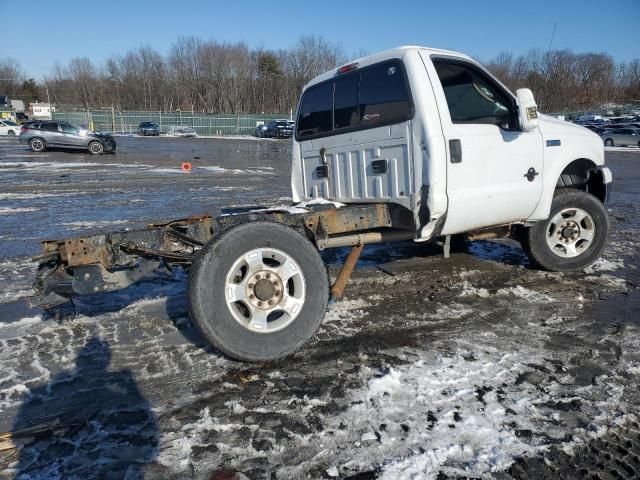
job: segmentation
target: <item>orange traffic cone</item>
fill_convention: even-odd
[[[181,165],[181,167],[182,171],[187,172],[191,172],[192,168],[192,164],[189,162],[183,162]]]

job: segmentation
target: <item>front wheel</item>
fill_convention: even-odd
[[[607,146],[614,146],[614,143],[612,139],[606,139],[604,143],[606,147]]]
[[[104,147],[101,142],[95,141],[93,141],[89,143],[88,148],[89,152],[93,155],[101,155],[104,151]]]
[[[15,132],[11,130],[8,131],[8,136],[12,137],[15,136]]]
[[[313,336],[323,320],[329,296],[329,283],[326,267],[317,250],[308,239],[291,228],[271,222],[253,222],[233,228],[218,239],[206,245],[199,253],[191,268],[189,277],[188,300],[191,318],[207,340],[225,354],[240,361],[264,361],[277,359],[291,354]]]
[[[35,152],[43,152],[46,148],[46,144],[44,140],[40,138],[33,138],[29,140],[29,142],[30,148]]]
[[[555,194],[548,219],[537,223],[525,231],[523,245],[530,259],[547,270],[567,272],[580,270],[589,266],[599,257],[606,244],[610,227],[608,215],[602,202],[594,196],[586,192],[572,189],[558,189]]]

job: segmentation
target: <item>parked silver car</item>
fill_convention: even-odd
[[[636,146],[640,147],[640,130],[631,128],[613,128],[603,132],[601,136],[606,146]]]
[[[83,149],[87,150],[94,155],[99,155],[106,152],[115,152],[116,148],[116,144],[115,140],[111,134],[105,133],[93,132],[76,125],[65,122],[53,121],[42,121],[30,123],[21,127],[21,131],[19,139],[21,143],[27,143],[34,152],[42,152],[48,148],[62,148]]]

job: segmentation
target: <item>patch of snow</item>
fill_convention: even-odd
[[[488,298],[490,295],[489,291],[483,288],[475,287],[465,280],[461,283],[462,290],[459,295],[463,297],[472,296],[476,296],[482,298]]]
[[[39,210],[38,208],[32,207],[0,207],[0,215],[16,215],[14,214],[33,212]]]
[[[601,257],[596,260],[593,264],[583,270],[585,273],[590,274],[603,271],[614,271],[619,269],[624,268],[624,262],[621,260],[608,260]]]
[[[541,303],[549,303],[554,301],[553,298],[545,294],[528,289],[520,285],[516,285],[515,287],[512,287],[500,289],[496,292],[499,295],[510,295],[527,300],[534,302]]]
[[[74,230],[82,229],[97,228],[102,228],[116,225],[120,225],[130,223],[126,220],[118,220],[108,221],[78,221],[61,223],[61,225],[68,227]]]

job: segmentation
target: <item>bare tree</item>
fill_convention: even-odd
[[[120,110],[182,110],[212,113],[284,113],[294,108],[303,87],[312,77],[346,62],[346,55],[341,47],[318,36],[308,35],[300,38],[291,48],[275,51],[259,47],[251,49],[244,42],[228,43],[191,37],[179,37],[166,57],[147,45],[110,58],[100,65],[94,65],[88,58],[75,58],[66,65],[56,64],[45,81],[52,100],[60,105],[76,108],[116,108]],[[610,55],[602,53],[576,54],[567,50],[540,51],[533,50],[518,56],[504,51],[487,63],[488,68],[513,90],[523,87],[532,88],[542,111],[588,110],[612,103],[640,102],[640,59],[616,64]],[[0,59],[0,94],[33,96],[38,86],[25,81],[21,68],[14,59]]]

